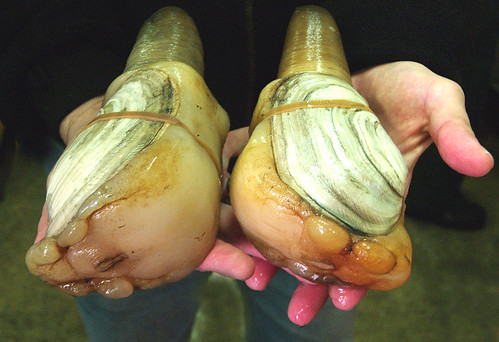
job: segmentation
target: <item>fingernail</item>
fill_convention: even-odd
[[[491,159],[494,160],[494,158],[490,152],[488,150],[484,148],[484,153],[489,156],[490,156]]]

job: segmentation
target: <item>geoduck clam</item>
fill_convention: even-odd
[[[80,296],[95,291],[112,298],[127,297],[136,288],[145,289],[176,281],[190,274],[204,259],[214,244],[219,222],[221,190],[221,150],[229,128],[228,116],[215,99],[203,80],[203,51],[197,30],[191,18],[182,9],[172,7],[159,10],[143,25],[123,73],[108,88],[102,107],[94,121],[78,134],[59,159],[48,180],[47,201],[49,227],[45,238],[30,248],[26,257],[29,270],[49,284],[69,294]]]
[[[270,83],[261,92],[250,127],[250,140],[236,162],[231,178],[230,196],[232,206],[246,236],[269,261],[313,282],[352,284],[378,290],[392,289],[404,283],[409,276],[412,249],[409,237],[404,227],[404,196],[406,188],[407,167],[399,151],[368,106],[367,102],[353,88],[338,29],[329,12],[319,6],[298,7],[290,21],[277,80]]]

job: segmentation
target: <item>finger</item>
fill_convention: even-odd
[[[38,225],[38,229],[36,237],[34,243],[37,243],[45,237],[48,227],[48,212],[46,204],[46,202],[43,207],[40,219]]]
[[[235,245],[240,249],[248,254],[261,259],[266,260],[265,258],[247,238],[243,237],[243,238],[235,242]]]
[[[479,177],[486,175],[492,168],[494,164],[494,160],[492,156],[478,141],[469,131],[468,129],[458,122],[447,122],[440,127],[434,138],[440,154],[445,163],[455,170],[468,176]]]
[[[250,288],[257,291],[263,291],[274,276],[278,272],[279,268],[266,260],[263,256],[254,246],[247,238],[243,238],[234,243],[234,244],[243,251],[252,256],[255,264],[255,270],[251,277],[246,280],[246,285]]]
[[[359,287],[349,287],[337,285],[331,285],[329,288],[329,296],[332,300],[335,307],[341,310],[351,310],[363,299],[367,292],[367,289]]]
[[[265,259],[260,253],[246,237],[242,231],[239,223],[233,212],[232,208],[229,204],[221,203],[221,211],[219,233],[219,237],[223,240],[227,242],[248,254],[254,256],[256,256],[262,259]]]
[[[317,315],[328,298],[328,289],[327,285],[321,284],[315,284],[313,285],[305,283],[301,283],[296,289],[290,301],[288,308],[288,318],[295,324],[303,326],[311,322],[313,318]]]
[[[440,80],[432,88],[428,94],[427,105],[427,110],[429,114],[430,120],[429,126],[430,134],[436,145],[443,160],[453,169],[465,175],[477,177],[487,174],[492,168],[494,163],[492,155],[478,142],[472,130],[465,108],[464,96],[461,88],[456,84],[447,80],[444,81]]]
[[[272,278],[278,270],[278,267],[274,266],[265,260],[265,259],[249,240],[243,235],[238,222],[233,213],[231,206],[222,203],[220,226],[220,236],[230,242],[230,244],[241,251],[246,253],[249,258],[249,254],[255,257],[253,258],[254,266],[254,270],[252,275],[246,281],[247,286],[252,289],[260,291],[265,289]]]
[[[263,291],[276,273],[278,272],[279,268],[273,265],[267,261],[262,259],[258,257],[253,258],[255,265],[255,270],[253,274],[250,278],[245,281],[247,286],[252,289],[258,291]]]
[[[252,276],[248,279],[246,281],[247,286],[252,289],[258,291],[263,291],[267,286],[271,280],[279,270],[280,268],[267,261],[264,256],[260,253],[248,239],[245,238],[240,240],[236,244],[236,246],[248,254],[253,256],[253,259],[255,263],[255,271]]]
[[[244,127],[229,132],[223,148],[222,158],[223,162],[223,165],[227,168],[229,161],[232,157],[240,154],[244,148],[249,138],[249,127]]]
[[[248,287],[254,290],[261,291],[265,289],[272,278],[278,272],[279,268],[269,263],[247,238],[243,235],[238,222],[233,213],[231,206],[223,203],[222,202],[220,226],[220,230],[221,236],[228,240],[234,246],[248,255],[252,255],[255,267],[252,275],[245,281]]]
[[[237,248],[221,240],[217,239],[214,246],[208,255],[197,269],[198,270],[204,272],[212,271],[234,279],[245,280],[251,277],[255,269],[255,265],[253,259],[248,255]]]
[[[264,290],[274,275],[278,272],[280,268],[268,262],[265,258],[248,239],[243,238],[234,243],[238,248],[250,255],[252,255],[255,262],[255,272],[246,282],[248,287],[254,290]],[[301,282],[316,285],[308,280],[297,275],[292,272],[287,268],[281,268],[296,278]]]

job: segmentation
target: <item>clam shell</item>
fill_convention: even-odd
[[[320,213],[340,222],[355,233],[370,235],[379,235],[388,233],[399,219],[401,213],[407,173],[407,167],[399,151],[381,125],[377,117],[371,111],[355,108],[330,107],[305,108],[275,115],[271,117],[273,151],[278,173],[282,180],[302,197],[310,205]],[[365,102],[358,93],[347,83],[333,76],[313,73],[299,73],[284,80],[274,95],[275,103],[281,105],[302,101],[345,99]]]

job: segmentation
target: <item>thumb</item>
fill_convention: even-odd
[[[440,129],[437,136],[433,138],[435,141],[440,154],[443,160],[453,169],[465,175],[476,177],[484,176],[492,169],[494,162],[492,155],[487,151],[469,131],[466,127],[460,126],[459,123],[449,122]]]
[[[429,113],[429,132],[438,149],[441,156],[445,163],[458,172],[470,176],[479,177],[488,173],[494,165],[494,161],[492,155],[479,143],[472,130],[465,108],[464,95],[461,88],[456,84],[446,79],[445,82],[438,82],[428,94],[426,109]]]

